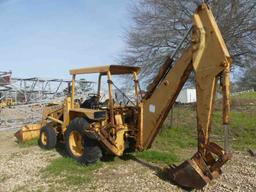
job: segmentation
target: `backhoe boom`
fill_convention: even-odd
[[[163,73],[163,70],[160,71],[156,79],[150,87],[150,93],[145,96],[141,104],[141,121],[138,141],[138,148],[142,149],[146,149],[150,147],[163,123],[174,103],[179,93],[191,72],[194,71],[195,75],[197,95],[197,121],[198,143],[198,152],[189,160],[177,167],[173,167],[170,171],[172,179],[178,184],[186,188],[201,188],[209,181],[221,173],[220,167],[231,157],[226,151],[216,144],[209,141],[209,136],[211,129],[211,123],[217,84],[219,77],[223,79],[222,85],[223,95],[223,123],[226,129],[229,122],[229,113],[230,109],[229,94],[230,81],[229,76],[230,71],[231,59],[217,24],[213,16],[211,11],[207,5],[204,3],[199,6],[194,15],[194,23],[192,37],[191,46],[184,51],[181,57],[167,74]],[[225,143],[225,148],[227,148],[227,139]],[[164,64],[163,68],[167,68]]]

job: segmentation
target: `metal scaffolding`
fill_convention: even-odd
[[[52,100],[53,99],[63,97],[68,95],[71,82],[70,80],[58,79],[48,79],[36,77],[28,78],[13,78],[11,72],[0,72],[0,100],[7,97],[12,98],[18,103],[32,103]],[[94,82],[85,80],[86,79],[81,79],[76,81],[77,87],[78,87],[76,91],[78,95],[83,95],[88,92],[92,90]]]

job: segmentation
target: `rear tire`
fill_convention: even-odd
[[[49,150],[49,149],[53,149],[56,145],[57,140],[56,133],[54,129],[50,127],[45,126],[41,128],[40,133],[39,142],[38,140],[39,145],[41,148]]]
[[[86,119],[78,117],[71,121],[65,134],[65,137],[66,149],[69,156],[79,162],[87,164],[96,162],[98,160],[102,157],[102,153],[101,149],[97,140],[91,138],[86,135],[84,130],[88,128],[89,124]]]

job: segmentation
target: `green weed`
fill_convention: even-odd
[[[60,181],[58,182],[62,182],[68,185],[82,185],[82,184],[90,182],[93,177],[92,176],[92,172],[97,169],[101,167],[102,167],[103,163],[102,162],[98,162],[90,165],[89,166],[83,165],[74,160],[70,158],[61,157],[52,161],[51,164],[46,167],[43,171],[45,177],[52,176],[60,176]]]
[[[137,157],[145,160],[148,161],[155,163],[163,163],[170,164],[178,162],[179,160],[178,156],[174,153],[168,152],[163,152],[151,150],[146,150],[148,151],[139,152],[135,153],[135,157]]]
[[[23,148],[34,146],[38,145],[38,139],[33,139],[31,140],[26,142],[20,143],[19,144],[20,147]]]
[[[256,92],[246,92],[248,93],[243,93],[239,95],[232,97],[234,98],[241,99],[245,99],[256,100]]]

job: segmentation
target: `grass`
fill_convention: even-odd
[[[234,150],[238,150],[243,151],[250,149],[248,148],[255,149],[256,149],[256,108],[254,107],[250,108],[249,109],[247,105],[243,106],[239,105],[241,106],[234,107],[231,112],[230,117],[230,123],[229,127],[230,131],[231,146]],[[222,137],[224,133],[223,134],[222,117],[222,112],[220,111],[216,111],[213,116],[213,134]]]
[[[93,179],[92,174],[93,171],[101,167],[102,167],[103,163],[102,162],[98,162],[94,164],[88,166],[84,165],[81,164],[72,159],[65,157],[61,157],[52,161],[43,171],[44,177],[49,177],[49,176],[54,178],[58,177],[58,182],[60,183],[64,183],[67,185],[80,185],[88,183]]]
[[[136,153],[136,157],[149,161],[159,163],[173,163],[190,157],[189,151],[195,151],[197,146],[196,115],[195,110],[195,106],[181,106],[175,106],[172,123],[169,116],[167,120],[164,128],[163,128],[153,144],[152,149],[141,153]],[[230,140],[232,150],[246,151],[250,149],[256,150],[256,105],[250,104],[251,102],[256,103],[256,92],[251,92],[249,93],[245,93],[235,97],[238,105],[233,105],[230,117]],[[222,113],[221,108],[217,108],[213,115],[212,127],[211,140],[223,146],[223,138],[224,132],[222,122]],[[246,102],[239,102],[244,100],[245,99],[250,99],[250,103]]]
[[[135,157],[143,159],[154,163],[169,164],[177,163],[184,160],[184,156],[182,151],[189,149],[191,149],[191,150],[196,147],[196,141],[194,131],[188,127],[173,127],[175,128],[165,127],[160,133],[153,144],[152,149],[141,152],[137,152],[135,153]]]
[[[152,149],[142,152],[138,152],[134,155],[138,158],[144,159],[144,160],[156,163],[169,164],[176,163],[182,161],[188,157],[184,156],[188,149],[192,151],[196,147],[197,143],[196,138],[196,127],[195,114],[191,113],[192,108],[182,106],[182,108],[176,108],[174,112],[174,116],[172,124],[173,124],[173,127],[168,126],[168,124],[165,124],[165,127],[162,128],[160,132],[152,146]]]
[[[231,113],[231,120],[230,131],[231,135],[234,140],[232,143],[233,148],[237,150],[246,150],[249,148],[256,149],[256,121],[255,116],[256,118],[256,112],[235,112],[235,111]]]
[[[21,148],[25,148],[34,146],[38,145],[38,139],[35,139],[21,143],[19,143],[19,145]]]
[[[239,95],[233,97],[233,98],[240,99],[245,99],[256,100],[256,92],[246,92],[248,93],[243,93]]]

